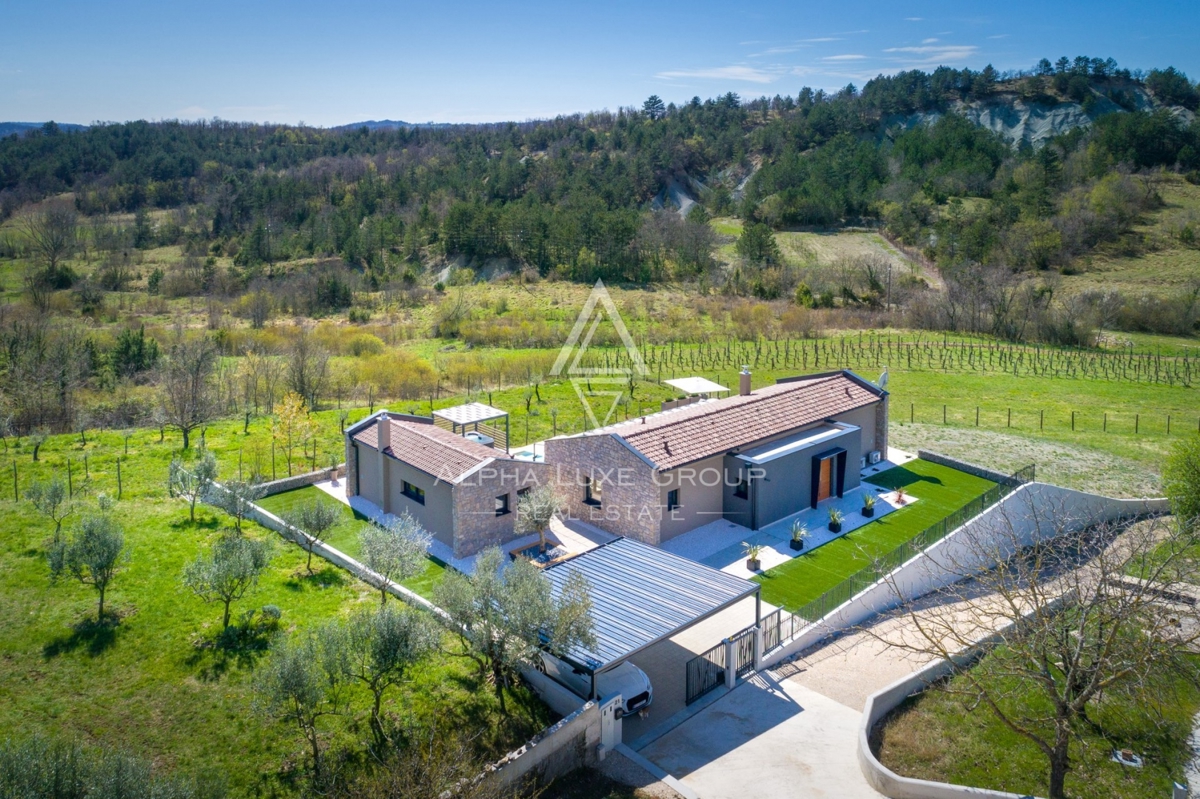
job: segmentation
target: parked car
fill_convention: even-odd
[[[618,694],[622,697],[622,715],[628,715],[646,709],[652,702],[652,688],[649,678],[640,668],[627,661],[596,676],[596,689],[601,701]],[[547,675],[582,698],[587,698],[591,690],[591,674],[576,668],[548,652],[542,651],[540,660],[536,665],[539,671]]]

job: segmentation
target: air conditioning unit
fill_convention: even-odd
[[[882,452],[878,450],[874,450],[868,453],[868,460],[870,464],[874,465],[880,463],[882,459]]]

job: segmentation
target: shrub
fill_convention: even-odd
[[[379,355],[384,351],[385,347],[384,342],[376,336],[371,334],[362,333],[351,338],[347,345],[350,353],[356,357],[360,357],[366,355]]]

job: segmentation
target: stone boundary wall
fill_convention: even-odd
[[[428,610],[444,620],[449,620],[445,611],[428,600],[405,587],[380,575],[339,550],[323,542],[313,542],[312,550],[314,554],[347,571],[363,581],[377,588],[384,587],[389,593],[410,604]],[[257,504],[249,503],[247,518],[278,533],[281,537],[298,545],[307,551],[309,539],[305,533]],[[213,482],[210,490],[226,491],[221,484]]]
[[[483,778],[495,781],[502,788],[517,788],[529,781],[536,781],[543,784],[585,766],[596,766],[601,759],[602,727],[602,708],[594,701],[589,701],[569,715],[544,730],[526,744],[497,761],[484,773]]]
[[[985,545],[991,535],[996,542],[1018,540],[1024,546],[1070,530],[1075,531],[1100,523],[1169,513],[1169,504],[1167,499],[1115,499],[1036,482],[1021,486],[1000,501],[897,568],[887,576],[845,602],[822,619],[803,628],[789,641],[765,656],[763,666],[768,668],[874,616],[957,581],[963,577],[964,561],[978,554],[981,540]],[[1052,523],[1052,514],[1071,519],[1065,529]],[[982,571],[994,563],[972,564]]]
[[[918,458],[951,468],[1004,485],[1010,485],[1015,482],[1012,476],[1001,472],[976,465],[972,463],[926,450],[917,450]]]
[[[331,468],[325,468],[303,474],[278,479],[260,484],[260,487],[264,489],[264,496],[270,496],[317,483],[329,479],[331,472]],[[345,464],[341,464],[336,469],[336,476],[340,477],[345,474]]]

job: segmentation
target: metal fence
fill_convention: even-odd
[[[879,558],[871,565],[850,576],[810,602],[794,610],[795,616],[812,623],[819,620],[863,590],[874,584],[902,564],[931,546],[1023,485],[1035,480],[1035,466],[1030,465],[1012,474],[1008,480],[998,484],[960,509],[950,514],[895,549]]]
[[[724,682],[726,645],[723,641],[711,649],[687,662],[686,667],[686,686],[685,703],[690,704]]]
[[[763,618],[761,622],[763,633],[763,648],[764,654],[772,651],[797,634],[809,622],[781,609],[777,609]]]

